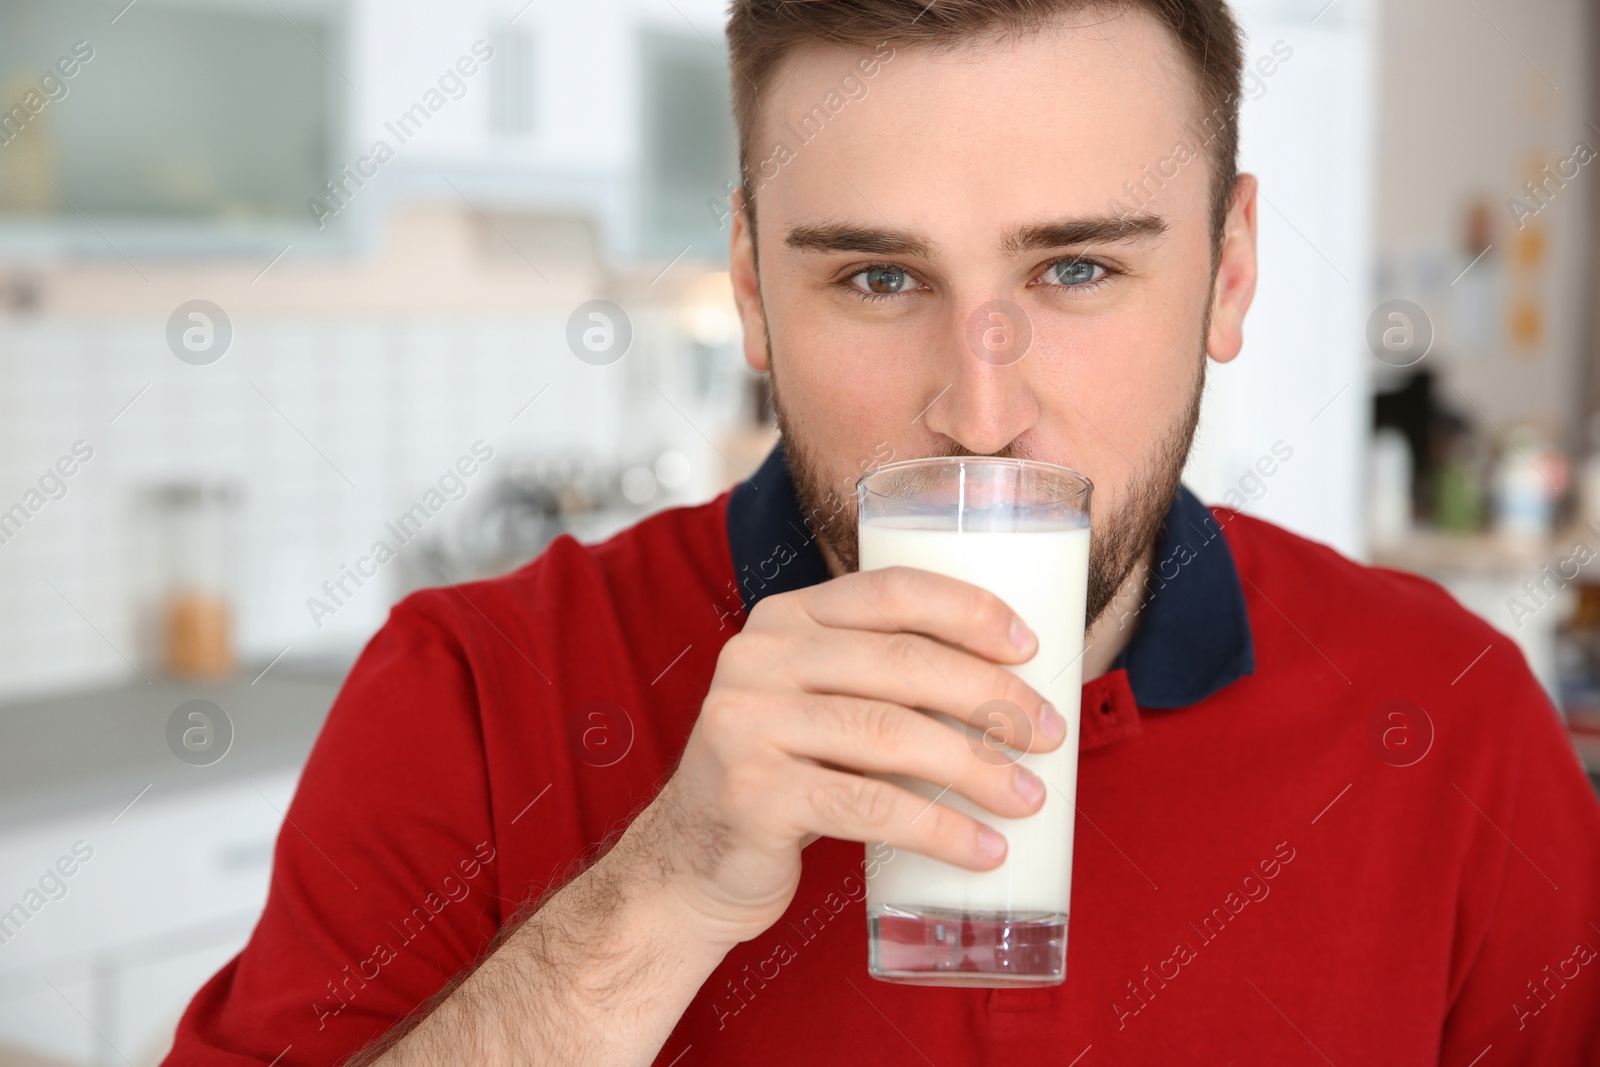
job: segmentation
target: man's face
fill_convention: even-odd
[[[1049,461],[1082,471],[1095,483],[1090,618],[1096,617],[1156,533],[1192,438],[1207,347],[1218,360],[1232,358],[1254,279],[1252,197],[1234,212],[1249,240],[1230,240],[1213,284],[1208,150],[1195,130],[1200,108],[1188,65],[1166,29],[1136,12],[1107,19],[1081,15],[1053,30],[1006,42],[983,42],[951,52],[901,48],[864,78],[858,52],[813,47],[788,55],[767,86],[752,162],[775,159],[747,179],[755,188],[757,249],[743,218],[734,224],[733,271],[751,367],[771,371],[785,444],[807,512],[836,516],[817,532],[825,550],[846,572],[856,567],[853,483],[866,467],[885,459],[957,454],[1000,455]],[[846,77],[866,93],[839,91]]]

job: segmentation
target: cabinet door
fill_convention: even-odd
[[[59,888],[7,934],[0,974],[0,1046],[28,1049],[79,1063],[143,1063],[137,1057],[165,1041],[180,1012],[202,983],[244,945],[264,903],[269,879],[272,846],[297,779],[297,771],[282,771],[211,788],[146,796],[111,823],[102,812],[28,827],[0,839],[0,870],[16,873],[5,892],[23,895],[64,857],[77,857]]]

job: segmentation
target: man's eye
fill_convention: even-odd
[[[1058,262],[1047,268],[1040,277],[1048,284],[1067,286],[1078,286],[1090,284],[1099,280],[1107,273],[1105,268],[1099,264],[1080,260]]]
[[[891,267],[875,267],[860,272],[849,279],[858,288],[874,294],[885,295],[892,295],[910,291],[917,287],[917,281],[903,269]]]

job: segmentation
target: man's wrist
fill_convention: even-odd
[[[719,915],[700,890],[691,864],[680,862],[671,849],[672,836],[683,829],[656,811],[647,810],[600,862],[609,865],[608,875],[647,925],[660,931],[683,953],[683,963],[692,967],[703,966],[707,975],[743,939],[734,923]]]
[[[580,1014],[627,999],[629,987],[649,985],[657,996],[662,985],[681,986],[684,1006],[739,939],[728,925],[689,902],[692,897],[662,846],[661,828],[650,826],[648,812],[601,857],[544,902],[508,939],[507,947],[515,951],[515,967],[536,984],[546,984]]]

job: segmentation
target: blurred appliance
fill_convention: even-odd
[[[1369,545],[1378,550],[1391,548],[1402,543],[1411,530],[1413,521],[1413,497],[1412,456],[1406,437],[1397,429],[1387,427],[1376,431],[1370,444],[1369,461],[1368,526]]]
[[[446,582],[461,582],[508,573],[536,557],[555,539],[565,533],[585,542],[599,541],[634,523],[652,511],[681,502],[676,491],[689,486],[691,471],[689,458],[675,449],[668,448],[624,461],[587,452],[532,454],[509,458],[504,473],[475,505],[465,508],[456,523],[426,537],[415,554],[402,554],[402,592]]]

